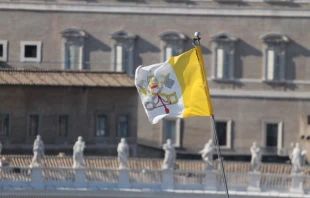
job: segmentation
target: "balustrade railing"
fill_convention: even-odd
[[[164,190],[168,189],[197,190],[224,190],[224,186],[221,172],[216,170],[208,171],[164,170],[136,169],[122,169],[84,168],[76,169],[64,167],[10,167],[0,167],[0,189],[8,185],[12,186],[20,184],[24,186],[28,186],[34,189],[51,188],[49,187],[60,188],[68,188],[72,187],[79,188],[86,188],[90,187],[101,188],[110,188],[108,187],[139,189],[139,188],[160,189]],[[259,191],[266,192],[270,191],[287,192],[309,193],[310,187],[310,176],[301,174],[273,174],[246,172],[226,172],[226,174],[229,190],[246,191]]]

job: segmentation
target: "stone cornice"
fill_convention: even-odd
[[[73,12],[103,13],[137,14],[154,14],[177,15],[192,15],[215,16],[234,16],[271,17],[310,17],[310,10],[302,9],[277,9],[255,8],[225,8],[203,7],[183,7],[161,6],[155,6],[137,5],[133,6],[127,5],[114,5],[94,4],[60,3],[62,4],[56,3],[32,3],[4,2],[0,2],[0,10],[13,10],[36,11],[50,11]]]

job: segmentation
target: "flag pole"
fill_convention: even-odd
[[[227,181],[224,168],[223,161],[223,160],[220,147],[216,130],[216,126],[214,116],[213,114],[211,117],[212,122],[213,134],[213,138],[216,146],[218,158],[220,159],[220,162],[222,173],[224,184],[227,196],[227,198],[229,198],[229,193],[228,188]],[[193,40],[192,44],[196,47],[196,46],[200,46],[200,40],[201,40],[200,36],[200,32],[196,31],[194,35],[196,37]]]

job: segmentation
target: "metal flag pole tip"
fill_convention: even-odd
[[[196,31],[194,34],[195,38],[194,36],[192,43],[196,48],[196,46],[200,46],[200,38],[201,40],[200,35],[201,35],[199,31]]]

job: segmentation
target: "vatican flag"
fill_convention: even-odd
[[[178,56],[172,57],[167,61],[163,63],[154,64],[149,66],[140,66],[136,69],[135,80],[135,84],[136,86],[146,113],[150,122],[153,124],[157,123],[166,116],[178,117],[183,118],[193,116],[211,116],[213,113],[204,65],[200,46],[196,46],[196,47]]]

